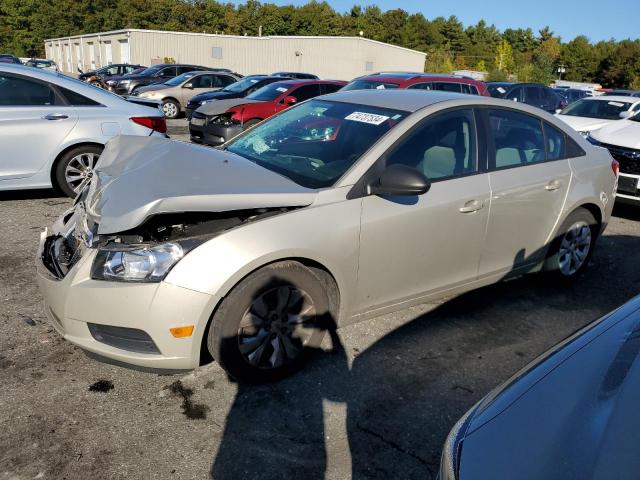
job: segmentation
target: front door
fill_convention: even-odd
[[[516,268],[536,264],[544,258],[546,245],[562,211],[571,179],[571,170],[565,155],[565,135],[536,116],[508,109],[490,109],[486,111],[490,134],[489,142],[496,148],[490,148],[489,165],[491,171],[489,177],[492,193],[487,236],[480,266],[480,275],[505,274]]]
[[[74,107],[63,104],[48,83],[25,77],[6,73],[0,73],[0,138],[12,140],[4,142],[2,154],[0,156],[0,180],[28,177],[38,172],[48,161],[77,122],[77,113]],[[37,141],[33,140],[37,133]]]
[[[474,281],[477,277],[479,261],[488,217],[489,191],[488,174],[482,172],[482,162],[478,161],[478,146],[473,109],[458,109],[428,118],[402,139],[386,158],[386,165],[400,163],[419,169],[433,182],[427,194],[414,197],[391,197],[369,196],[364,198],[362,204],[361,235],[356,314],[427,294],[442,291]]]

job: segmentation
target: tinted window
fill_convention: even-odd
[[[429,90],[433,90],[433,86],[432,83],[416,83],[406,88],[411,89],[416,89]]]
[[[76,106],[99,106],[102,105],[93,100],[75,92],[68,89],[62,87],[58,87],[69,104]]]
[[[287,95],[293,96],[300,102],[320,95],[320,88],[318,84],[314,84],[312,85],[308,85],[302,86],[292,91]]]
[[[527,104],[539,106],[544,102],[543,96],[541,95],[541,91],[539,87],[529,86],[531,87],[526,87],[526,100],[525,100]]]
[[[341,89],[344,91],[354,90],[375,89],[391,89],[398,88],[400,84],[389,82],[369,80],[354,80]]]
[[[468,90],[463,92],[466,93],[474,95],[479,95],[479,92],[476,86],[474,85],[463,84],[463,88],[467,88],[465,89]]]
[[[56,97],[53,91],[47,84],[20,77],[16,77],[6,74],[0,73],[0,105],[7,106],[47,106],[56,104]]]
[[[517,88],[514,88],[503,97],[506,98],[506,99],[519,102],[524,102],[524,88],[520,87],[515,87]]]
[[[177,74],[179,75],[187,72],[200,71],[203,69],[196,67],[184,66],[180,66],[182,67],[177,67]]]
[[[125,68],[124,66],[125,73],[130,73],[137,69],[136,68],[135,66],[126,66]]]
[[[453,177],[475,172],[477,168],[476,155],[476,138],[473,112],[469,109],[450,112],[431,118],[412,132],[391,154],[387,159],[387,165],[396,164],[403,164],[417,169],[422,172],[430,179],[437,179]]]
[[[448,82],[435,82],[434,85],[434,89],[436,90],[460,93],[462,92],[461,85],[460,83]]]
[[[565,158],[565,134],[548,124],[544,123],[544,130],[546,142],[546,156],[547,160],[555,160]]]
[[[335,84],[322,84],[321,87],[322,93],[325,94],[333,93],[341,89],[343,85]]]
[[[168,67],[163,69],[159,72],[159,76],[164,77],[172,77],[176,76],[176,67]]]
[[[545,160],[545,148],[541,120],[533,116],[516,111],[491,109],[489,112],[490,128],[495,148],[495,156],[490,159],[490,165],[499,168],[529,164]]]
[[[226,75],[217,75],[216,78],[216,86],[225,87],[232,84],[236,82],[236,79],[230,76]]]

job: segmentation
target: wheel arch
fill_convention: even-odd
[[[293,256],[272,260],[257,266],[237,280],[231,287],[227,289],[224,295],[219,299],[210,315],[205,328],[199,341],[199,364],[202,365],[209,363],[213,360],[207,348],[207,339],[215,316],[224,298],[248,277],[263,268],[276,263],[295,262],[303,265],[314,274],[327,290],[331,311],[337,323],[337,318],[340,313],[341,303],[340,290],[337,279],[328,267],[316,260],[305,257]]]
[[[57,154],[51,166],[49,174],[51,183],[52,186],[57,189],[61,187],[57,183],[55,176],[55,172],[58,165],[64,155],[70,151],[78,147],[85,146],[92,146],[104,149],[105,145],[101,143],[97,142],[89,141],[84,141],[76,143],[67,146]]]

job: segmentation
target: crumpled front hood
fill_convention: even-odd
[[[233,99],[242,97],[242,94],[238,93],[220,90],[213,92],[209,92],[198,94],[191,98],[191,102],[200,102],[206,100],[215,100],[217,101],[227,99]]]
[[[244,158],[228,152],[157,137],[119,136],[109,141],[100,158],[86,200],[86,209],[91,220],[99,224],[98,234],[111,234],[126,231],[138,226],[151,216],[162,213],[191,212],[218,212],[259,208],[270,208],[304,206],[311,204],[315,199],[317,191],[303,187],[285,177],[264,168]]]
[[[235,98],[233,99],[219,100],[214,102],[203,105],[196,110],[196,112],[203,114],[207,116],[212,116],[219,115],[225,112],[230,108],[234,107],[238,105],[253,103],[262,103],[256,100],[251,100],[244,98]]]
[[[640,149],[640,122],[632,120],[619,120],[592,133],[591,136],[598,141],[603,143],[634,149]]]

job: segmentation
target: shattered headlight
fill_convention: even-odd
[[[183,258],[187,251],[195,245],[170,242],[154,246],[133,246],[117,244],[113,246],[100,249],[97,254],[92,266],[91,279],[101,280],[133,282],[160,282],[178,261]]]

